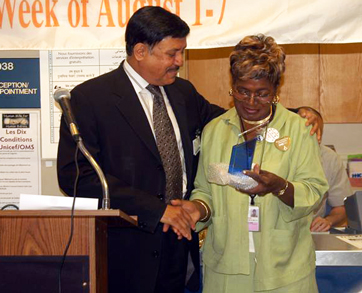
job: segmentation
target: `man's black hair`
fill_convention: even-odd
[[[126,48],[127,55],[132,56],[134,46],[138,43],[144,43],[150,46],[151,49],[158,43],[167,37],[178,38],[184,38],[189,34],[190,30],[189,26],[178,16],[158,6],[146,6],[136,11],[130,19],[127,26],[125,34]]]

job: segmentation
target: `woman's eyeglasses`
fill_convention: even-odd
[[[258,92],[251,92],[247,90],[243,89],[238,90],[236,89],[230,89],[229,94],[230,96],[234,96],[237,100],[242,101],[246,101],[249,99],[253,98],[256,103],[264,104],[271,103],[270,97],[274,97],[276,95],[269,92],[262,91]]]

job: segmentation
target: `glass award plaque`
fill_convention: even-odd
[[[251,168],[252,163],[257,140],[257,138],[253,139],[234,146],[233,147],[228,172],[231,174],[239,174],[243,172],[243,170],[250,170]]]

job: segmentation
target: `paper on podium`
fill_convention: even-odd
[[[73,197],[60,196],[38,195],[24,194],[20,194],[20,198],[19,209],[22,210],[71,210],[73,202]],[[75,201],[75,210],[98,210],[98,199],[94,198],[87,198],[77,197]]]

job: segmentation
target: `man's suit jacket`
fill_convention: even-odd
[[[159,222],[166,208],[164,200],[165,186],[165,174],[152,131],[133,87],[121,64],[119,68],[75,87],[71,93],[71,103],[84,144],[100,165],[108,181],[111,201],[111,208],[120,209],[130,215],[138,215],[139,228],[122,228],[109,234],[115,239],[109,241],[118,242],[120,263],[118,267],[110,268],[126,281],[121,286],[131,286],[123,292],[152,292],[160,262],[159,256],[162,251],[162,226]],[[198,159],[193,153],[193,141],[211,119],[221,114],[224,110],[207,102],[195,89],[189,81],[178,78],[173,84],[164,87],[176,117],[180,130],[184,152],[187,177],[187,199],[192,191]],[[59,184],[62,190],[69,195],[73,195],[73,186],[76,172],[74,160],[75,144],[62,117],[57,163]],[[77,196],[102,198],[102,191],[97,175],[85,158],[80,153],[79,157],[80,175],[77,191]],[[193,256],[197,260],[197,235],[191,242]],[[131,283],[137,283],[133,288]]]

